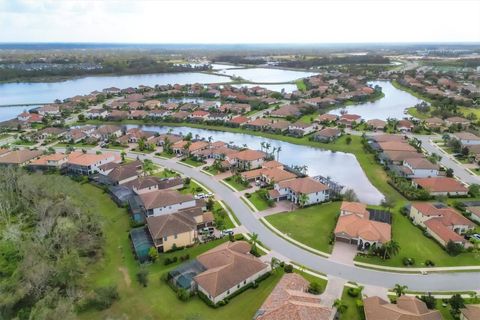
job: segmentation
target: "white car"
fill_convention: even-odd
[[[222,231],[222,235],[225,236],[227,236],[234,235],[234,231],[231,229],[226,229]]]

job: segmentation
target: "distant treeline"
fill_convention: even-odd
[[[101,66],[101,68],[88,68],[72,67],[64,62],[65,68],[48,68],[48,66],[40,69],[26,70],[23,68],[4,68],[0,69],[0,82],[15,81],[33,81],[36,79],[40,79],[52,77],[70,77],[87,75],[108,74],[136,74],[159,73],[182,72],[207,70],[208,66],[196,66],[175,64],[162,61],[158,61],[150,57],[140,57],[133,59],[108,59],[97,61]],[[55,62],[58,64],[60,59],[56,59]]]
[[[289,61],[280,62],[279,65],[280,66],[292,68],[309,68],[319,66],[333,65],[350,64],[389,64],[391,59],[378,55],[348,55],[350,56],[338,57],[334,56],[328,57],[312,58],[308,58]]]
[[[222,55],[214,58],[211,60],[215,63],[226,62],[234,64],[241,64],[258,65],[267,63],[268,62],[264,59],[260,57],[248,57],[237,55]]]

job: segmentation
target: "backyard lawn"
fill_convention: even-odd
[[[324,252],[330,253],[333,246],[329,244],[330,238],[336,223],[336,217],[340,211],[341,202],[332,202],[325,204],[317,205],[301,209],[286,213],[280,213],[266,217],[265,219],[278,229],[294,239],[303,243],[311,247]]]
[[[93,204],[104,219],[103,224],[103,229],[105,237],[105,253],[103,258],[91,267],[84,280],[85,285],[90,288],[108,285],[117,285],[120,297],[109,309],[101,311],[91,310],[80,313],[79,319],[118,319],[122,318],[139,319],[233,319],[251,319],[257,310],[274,287],[284,272],[279,271],[260,283],[259,287],[255,289],[249,289],[231,300],[228,305],[217,309],[210,308],[198,298],[194,297],[186,303],[178,300],[174,292],[167,284],[160,280],[161,275],[180,264],[178,263],[165,266],[163,262],[167,256],[173,257],[188,254],[192,258],[219,244],[225,240],[219,240],[174,253],[162,254],[160,260],[147,266],[149,273],[149,285],[145,289],[136,280],[136,274],[140,268],[135,260],[131,250],[128,235],[130,227],[130,221],[125,209],[118,208],[110,198],[99,189],[89,184],[81,185],[82,190],[91,199]]]
[[[200,166],[205,164],[205,163],[201,161],[197,161],[193,159],[189,158],[187,158],[183,160],[180,161],[183,163],[196,167]]]

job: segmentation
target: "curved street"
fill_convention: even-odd
[[[301,248],[289,242],[277,235],[256,219],[249,207],[226,186],[209,176],[196,169],[177,163],[175,159],[162,159],[149,155],[140,155],[128,152],[127,156],[132,158],[149,159],[155,163],[169,169],[177,171],[198,181],[215,193],[217,199],[222,200],[230,207],[243,226],[251,233],[257,233],[261,242],[275,253],[309,269],[322,273],[358,283],[386,288],[391,288],[398,284],[407,285],[410,290],[426,292],[431,291],[457,291],[476,290],[480,289],[480,272],[463,272],[435,273],[426,275],[398,273],[379,271],[344,264],[324,258]]]

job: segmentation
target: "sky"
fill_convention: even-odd
[[[361,43],[408,42],[480,42],[480,0],[415,0],[372,0],[368,1],[358,0],[317,1],[313,0],[208,0],[182,0],[172,1],[154,0],[146,1],[30,0],[0,0],[0,42],[82,42],[135,43]]]

